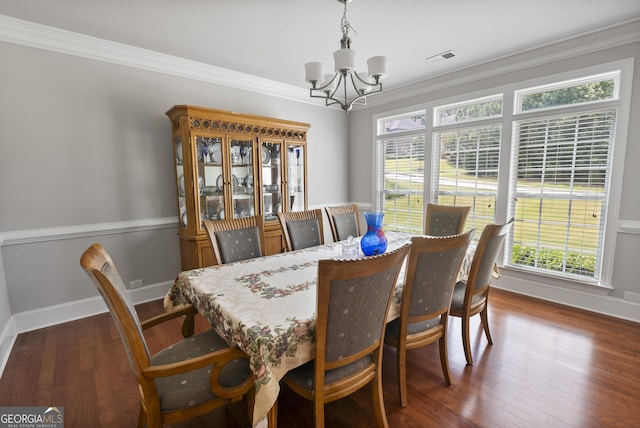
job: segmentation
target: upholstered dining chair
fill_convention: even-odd
[[[426,211],[424,233],[433,236],[443,236],[459,234],[464,232],[465,222],[471,207],[467,206],[453,206],[432,204],[428,203]]]
[[[371,382],[374,409],[378,425],[388,427],[383,398],[382,381],[382,353],[387,314],[400,269],[411,245],[408,243],[393,252],[356,260],[320,260],[318,265],[316,329],[315,334],[315,354],[313,360],[287,373],[284,378],[285,383],[295,392],[314,403],[315,427],[324,427],[324,405],[354,393]]]
[[[467,281],[460,281],[455,284],[449,315],[462,318],[462,337],[467,365],[473,364],[470,342],[469,329],[470,318],[479,313],[483,329],[489,344],[493,344],[488,322],[488,307],[490,284],[495,270],[494,266],[500,249],[504,242],[507,234],[514,222],[513,218],[504,224],[492,224],[486,225],[478,242],[471,265]]]
[[[361,235],[360,229],[359,214],[358,208],[356,204],[348,204],[348,205],[332,207],[325,207],[325,209],[331,230],[334,242],[345,240],[350,236],[357,237]]]
[[[397,348],[397,367],[400,401],[401,407],[406,407],[408,399],[406,381],[407,375],[406,370],[407,350],[418,348],[438,341],[441,365],[446,385],[451,385],[447,349],[447,333],[448,317],[451,298],[461,264],[475,230],[471,230],[463,234],[439,237],[433,236],[416,236],[411,238],[412,245],[407,264],[400,311],[400,317],[388,323],[385,335],[385,344]]]
[[[265,250],[264,217],[261,215],[248,217],[219,220],[204,220],[204,225],[214,252],[217,264],[219,265],[264,256]]]
[[[138,384],[141,401],[138,426],[161,427],[165,424],[169,424],[190,419],[227,404],[238,401],[254,386],[247,355],[236,347],[231,347],[212,330],[186,338],[151,356],[142,331],[172,319],[186,315],[193,316],[197,310],[192,306],[165,313],[141,322],[111,258],[102,246],[96,242],[81,255],[80,263],[94,283],[107,305],[122,339]]]
[[[278,218],[282,228],[286,243],[287,251],[291,251],[324,244],[324,237],[322,212],[319,208],[314,210],[289,212],[278,212]]]

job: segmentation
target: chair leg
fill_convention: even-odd
[[[379,370],[372,382],[372,393],[374,409],[377,421],[380,427],[389,428],[385,410],[383,393],[381,372]]]
[[[451,385],[450,377],[450,373],[448,360],[447,339],[447,334],[445,330],[442,336],[439,340],[439,346],[440,360],[443,373],[445,380],[446,385],[449,386]]]
[[[406,370],[406,353],[407,351],[405,346],[400,346],[399,344],[397,351],[398,355],[397,366],[397,372],[400,402],[401,407],[407,407],[407,401]]]
[[[485,305],[481,312],[480,313],[481,322],[483,326],[484,332],[488,341],[488,342],[491,346],[493,343],[489,328],[488,317],[488,306],[486,303]]]
[[[466,316],[462,316],[462,334],[464,351],[467,363],[469,366],[473,364],[470,343],[469,327],[470,321],[470,317]]]
[[[321,400],[316,397],[314,400],[314,409],[315,415],[314,413],[315,428],[324,428],[325,424],[324,417],[324,400]]]

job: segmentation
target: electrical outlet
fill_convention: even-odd
[[[132,289],[139,288],[143,287],[143,280],[141,279],[137,280],[135,280],[130,282],[130,288]]]
[[[640,294],[626,291],[624,293],[624,299],[638,303],[640,303]]]

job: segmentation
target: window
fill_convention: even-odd
[[[619,187],[611,184],[621,182],[621,156],[614,158],[617,149],[623,154],[625,129],[619,125],[628,123],[628,107],[621,117],[621,92],[622,75],[631,71],[631,61],[605,65],[539,80],[534,84],[524,82],[493,90],[493,95],[425,105],[423,110],[377,118],[377,155],[376,208],[385,211],[385,228],[422,233],[425,201],[441,204],[472,206],[465,229],[476,228],[476,240],[485,225],[515,217],[515,224],[506,242],[504,265],[515,269],[593,284],[605,284],[610,281],[613,261],[606,250],[616,242],[614,230],[620,194]]]
[[[424,131],[426,119],[424,112],[414,112],[399,116],[387,118],[379,121],[377,147],[378,177],[376,189],[377,195],[377,209],[385,213],[384,222],[385,228],[416,233],[420,233],[423,229],[425,142],[425,135]]]
[[[470,206],[471,210],[466,225],[466,229],[476,228],[480,232],[486,224],[495,223],[501,134],[502,97],[498,95],[434,108],[435,121],[432,136],[433,152],[432,161],[431,196],[430,200],[437,204],[447,205]],[[478,239],[480,234],[476,234],[473,239]],[[481,119],[483,124],[478,124]]]
[[[510,240],[511,265],[566,275],[600,280],[603,244],[608,202],[607,198],[617,110],[608,105],[604,108],[597,108],[598,101],[610,100],[616,92],[616,75],[609,74],[601,77],[565,82],[516,92],[516,111],[524,112],[516,116],[513,129],[513,154],[510,193],[510,210],[516,221]],[[542,109],[545,114],[528,119],[526,112]]]

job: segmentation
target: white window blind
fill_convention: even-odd
[[[378,205],[377,209],[385,213],[384,222],[384,228],[415,233],[422,233],[423,228],[425,143],[424,132],[420,132],[416,135],[378,139],[378,152],[377,161],[378,181],[376,186],[378,194],[377,199]]]
[[[511,264],[545,271],[600,279],[602,252],[607,206],[607,188],[616,115],[615,109],[566,115],[561,115],[514,122],[514,153],[512,179],[511,211],[516,219],[511,246]]]
[[[496,215],[496,201],[498,189],[498,179],[501,127],[500,123],[483,126],[459,129],[450,131],[434,132],[433,137],[434,150],[432,168],[432,201],[437,204],[446,205],[470,206],[471,210],[465,226],[465,231],[476,227],[478,238],[485,225],[494,222]]]

